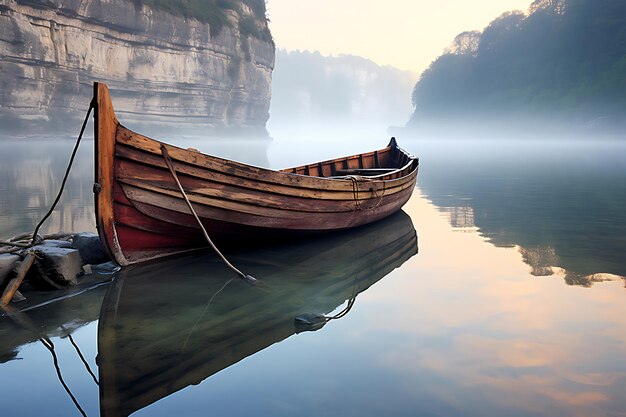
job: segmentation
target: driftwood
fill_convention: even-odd
[[[12,299],[12,302],[18,302],[26,300],[26,298],[18,289],[14,295]]]
[[[9,283],[5,289],[3,294],[0,300],[0,306],[7,306],[14,296],[18,290],[25,277],[33,263],[36,257],[35,252],[30,252],[24,259],[21,263],[17,271],[16,275]]]

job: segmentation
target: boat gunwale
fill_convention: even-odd
[[[171,159],[178,164],[183,164],[203,170],[213,171],[229,177],[249,179],[261,183],[283,186],[300,189],[327,191],[354,191],[354,183],[350,176],[334,177],[321,177],[269,169],[227,159],[193,150],[186,149],[157,140],[135,132],[119,123],[120,127],[133,135],[134,139],[144,142],[152,142],[157,145],[163,145],[167,147]],[[411,180],[411,176],[417,172],[419,167],[419,159],[409,154],[404,150],[396,145],[395,148],[403,155],[409,159],[407,163],[391,172],[374,176],[352,176],[359,183],[365,184],[376,181],[381,183],[385,183],[387,187],[395,187],[404,181]],[[144,147],[130,143],[127,139],[119,140],[116,134],[116,144],[138,151],[161,158],[160,146],[158,150]],[[230,165],[240,169],[240,172],[229,172],[214,166],[206,166],[213,163],[227,166]],[[335,158],[340,160],[375,153],[367,152],[362,154],[356,154],[345,157]],[[396,178],[384,178],[399,174],[408,169],[409,172]],[[195,161],[183,159],[178,153],[196,159]],[[323,164],[334,160],[315,162],[315,164]],[[389,146],[378,150],[395,149]],[[198,156],[202,156],[202,160],[198,160]],[[294,168],[302,167],[307,165],[302,165]]]
[[[395,175],[411,167],[412,164],[419,159],[397,145],[393,137],[389,145],[383,148],[373,151],[364,152],[321,161],[317,161],[283,169],[272,169],[225,158],[194,150],[184,148],[146,136],[133,130],[118,122],[119,126],[124,129],[143,140],[155,142],[186,154],[198,154],[224,164],[233,163],[242,166],[269,173],[308,178],[312,178],[317,180],[344,181],[348,179],[349,175],[326,177],[294,173],[287,171],[313,165],[324,164],[356,158],[370,156],[388,149],[392,151],[395,149],[408,158],[408,162],[400,167],[394,167],[392,171],[374,176],[359,175],[359,177],[370,179],[380,179],[384,181],[384,177]],[[116,133],[116,143],[152,154],[157,155],[157,153],[143,147],[134,146],[126,141],[119,141]],[[170,154],[171,159],[179,162],[202,167],[211,170],[221,172],[221,171],[180,159],[175,156]],[[400,179],[409,176],[411,172],[398,178],[391,178],[390,180]],[[233,176],[239,176],[235,174],[229,174]]]
[[[259,191],[254,184],[263,181],[253,181],[247,178],[237,177],[218,171],[213,171],[226,178],[208,178],[192,171],[187,168],[205,170],[204,168],[182,162],[180,162],[177,171],[181,178],[188,177],[195,181],[218,184],[221,186],[239,189],[242,193],[259,192],[287,198],[300,198],[310,200],[348,201],[376,199],[381,197],[368,187],[372,184],[368,181],[358,182],[357,187],[341,190],[312,190],[303,188],[271,183],[271,188]],[[407,176],[383,182],[373,183],[383,185],[382,196],[391,195],[411,186],[416,172],[413,172]],[[121,166],[140,162],[122,155],[119,159]],[[117,174],[115,180],[121,183],[136,182],[125,175]],[[160,170],[167,174],[164,166],[150,165],[148,169],[155,170]],[[231,178],[241,178],[243,182],[226,181]],[[192,193],[205,194],[202,192],[198,192],[191,187],[188,191]],[[140,179],[148,184],[152,184],[154,180]]]
[[[417,158],[407,153],[397,146],[396,149],[400,150],[402,153],[410,158],[409,162],[403,166],[392,171],[374,176],[364,175],[346,175],[327,177],[323,177],[294,173],[286,172],[287,169],[293,169],[301,167],[286,168],[285,170],[274,171],[276,172],[312,178],[327,180],[335,180],[344,181],[352,177],[357,177],[369,180],[373,180],[389,181],[401,179],[408,177],[413,171],[413,170],[407,174],[397,178],[390,178],[389,180],[385,180],[384,177],[391,176],[410,168],[413,163]],[[338,158],[340,160],[362,155],[364,156],[370,152],[352,155],[351,156]],[[313,164],[322,164],[335,161],[336,160],[328,160],[315,163]],[[303,166],[312,165],[310,164],[300,165]],[[387,149],[385,147],[381,150]]]

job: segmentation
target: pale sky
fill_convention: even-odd
[[[504,12],[514,10],[527,10],[532,0],[356,0],[267,0],[268,12],[271,21],[270,25],[277,47],[292,50],[320,51],[323,55],[338,55],[342,53],[362,56],[382,65],[391,65],[395,67],[420,73],[449,45],[458,33],[468,30],[481,30],[490,22]]]

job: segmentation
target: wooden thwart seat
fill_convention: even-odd
[[[397,170],[397,168],[374,168],[366,169],[362,168],[360,169],[337,169],[335,173],[336,176],[355,175],[370,176],[374,176],[386,174]]]

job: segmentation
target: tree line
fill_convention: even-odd
[[[463,32],[457,36],[451,46],[423,72],[412,93],[412,100],[415,111],[408,125],[418,125],[425,120],[439,117],[464,119],[483,116],[536,117],[559,120],[572,119],[588,122],[603,119],[616,120],[626,118],[626,0],[536,0],[526,13],[519,11],[507,12],[490,23],[482,32],[476,31]]]

